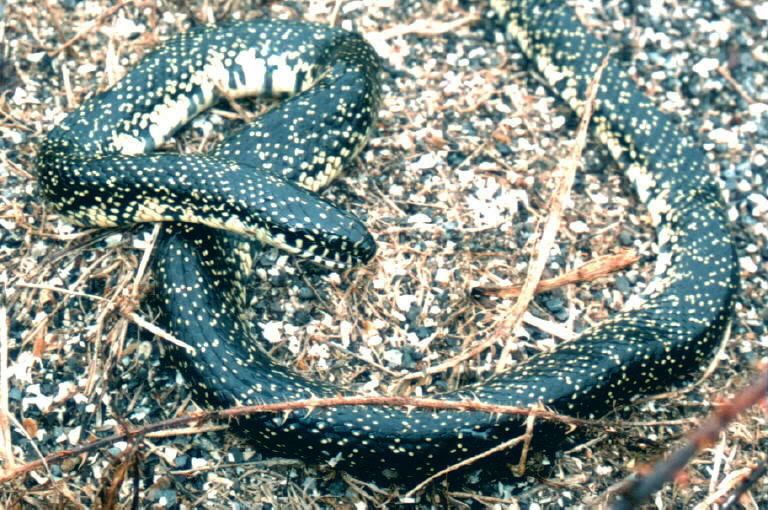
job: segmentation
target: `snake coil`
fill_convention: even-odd
[[[162,302],[163,326],[194,349],[194,354],[173,346],[173,356],[199,403],[220,407],[335,396],[346,393],[333,385],[308,380],[274,363],[254,345],[254,333],[239,317],[244,304],[241,285],[251,266],[248,236],[335,268],[369,261],[375,251],[374,240],[358,220],[314,195],[364,147],[375,120],[380,96],[379,59],[359,35],[326,26],[288,21],[252,20],[217,28],[199,27],[171,39],[150,54],[111,89],[95,96],[65,118],[42,143],[37,161],[43,196],[74,224],[107,227],[144,221],[169,221],[157,250],[157,290]],[[610,62],[602,75],[593,120],[598,136],[620,163],[654,218],[660,240],[656,275],[637,307],[618,314],[568,342],[480,385],[438,397],[450,400],[474,399],[482,402],[523,407],[541,403],[565,414],[588,417],[602,415],[639,394],[657,391],[684,379],[710,356],[728,320],[737,283],[735,257],[717,184],[707,172],[704,153],[680,134],[671,121],[646,99],[616,63]],[[424,476],[495,446],[521,432],[520,418],[472,412],[435,412],[388,407],[342,406],[276,415],[256,415],[241,419],[237,425],[265,451],[328,464],[369,477],[384,475],[402,482]],[[582,26],[570,8],[558,1],[495,0],[491,4],[502,24],[559,95],[579,113],[588,83],[609,50]],[[183,155],[155,152],[156,148],[192,117],[222,97],[256,94],[289,98],[224,141],[209,155]],[[562,432],[557,425],[544,423],[534,436],[549,442]]]

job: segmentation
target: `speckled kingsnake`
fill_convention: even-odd
[[[107,226],[144,221],[182,221],[169,224],[157,249],[157,288],[162,297],[163,325],[196,350],[195,356],[174,348],[174,357],[200,402],[216,406],[293,400],[342,394],[339,388],[307,380],[272,362],[257,348],[247,326],[234,311],[243,306],[240,284],[250,258],[240,234],[248,234],[306,257],[338,266],[369,260],[375,249],[372,238],[358,221],[282,178],[293,180],[314,191],[326,183],[363,147],[376,116],[379,95],[378,58],[358,35],[330,27],[296,22],[256,20],[215,28],[195,28],[172,39],[153,52],[113,88],[89,100],[55,128],[41,146],[38,164],[43,195],[64,215],[80,225]],[[528,407],[539,402],[570,415],[602,415],[637,394],[653,392],[684,378],[711,354],[729,317],[737,267],[717,184],[706,170],[704,152],[688,142],[612,62],[602,75],[594,123],[598,135],[621,163],[656,222],[659,235],[658,274],[644,294],[642,305],[614,316],[571,341],[481,385],[440,397]],[[367,476],[421,477],[492,447],[521,432],[520,419],[467,412],[440,412],[359,406],[317,409],[280,415],[253,415],[237,424],[265,451],[326,463]],[[498,16],[555,91],[580,113],[586,87],[608,49],[584,29],[570,8],[557,1],[509,1],[491,1]],[[233,95],[260,94],[292,97],[223,142],[212,154],[184,156],[152,152],[155,147],[223,92]],[[543,423],[534,437],[549,442],[559,426]]]

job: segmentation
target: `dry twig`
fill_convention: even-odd
[[[564,165],[561,177],[552,198],[552,202],[549,207],[550,212],[537,247],[537,254],[530,263],[527,275],[518,299],[513,307],[489,337],[472,348],[462,353],[426,370],[426,375],[439,373],[452,368],[484,351],[512,331],[523,315],[537,287],[547,260],[559,226],[563,207],[569,193],[580,158],[581,152],[586,143],[586,137],[601,74],[608,62],[609,54],[603,61],[594,78],[590,83],[576,140]],[[497,367],[497,372],[505,369],[511,346],[506,346]]]
[[[47,465],[60,462],[66,458],[80,455],[108,447],[119,441],[136,441],[151,434],[181,428],[193,423],[199,423],[245,416],[258,413],[281,413],[298,410],[311,410],[318,407],[329,407],[349,405],[392,406],[438,410],[447,410],[468,411],[521,416],[534,416],[538,419],[560,422],[572,426],[594,426],[606,428],[618,428],[637,425],[632,423],[613,422],[569,417],[545,410],[486,404],[472,401],[452,401],[418,398],[368,396],[344,397],[304,400],[249,406],[242,406],[219,410],[192,413],[188,415],[130,429],[126,427],[116,434],[105,438],[93,440],[71,449],[59,451],[38,460],[32,461],[0,475],[0,483],[5,483],[19,476]],[[463,465],[511,446],[511,441],[467,461]],[[183,428],[181,433],[189,433],[189,428]]]
[[[133,3],[133,0],[127,0],[107,9],[96,18],[91,24],[57,48],[49,53],[49,57],[54,57],[66,50],[83,37],[97,28],[108,18],[127,5]]]
[[[591,119],[599,83],[602,73],[607,66],[611,55],[607,54],[589,84],[576,137],[567,157],[561,166],[561,173],[548,208],[549,214],[546,220],[537,245],[532,255],[527,274],[517,301],[486,342],[490,344],[509,336],[509,332],[515,330],[534,295],[554,244],[561,221],[563,211],[575,178],[575,174],[581,160],[581,153],[586,145],[588,130]],[[506,368],[513,346],[512,342],[504,342],[504,348],[496,368],[497,374]]]
[[[597,257],[572,270],[553,278],[540,280],[535,288],[534,293],[546,292],[569,284],[592,281],[596,279],[621,270],[639,261],[639,256],[631,249],[624,249],[616,254]],[[472,296],[493,296],[501,298],[514,298],[520,296],[523,287],[515,285],[508,286],[479,286],[472,289]]]
[[[716,441],[720,433],[743,412],[757,403],[765,400],[768,395],[768,367],[764,367],[762,372],[755,382],[730,400],[717,407],[714,413],[693,433],[689,437],[688,443],[651,468],[647,473],[629,482],[621,489],[619,497],[612,506],[612,510],[628,510],[638,506],[648,499],[666,483],[674,479],[683,470],[690,460],[704,448]]]
[[[735,489],[722,506],[722,510],[729,510],[735,506],[740,500],[741,497],[746,494],[749,489],[756,483],[758,479],[768,473],[768,462],[765,462],[753,467],[748,475],[743,478],[740,485]]]

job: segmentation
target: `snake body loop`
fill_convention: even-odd
[[[142,221],[169,221],[157,251],[157,288],[162,302],[163,326],[196,350],[194,354],[173,347],[173,357],[199,402],[216,407],[337,396],[346,392],[332,385],[310,381],[276,364],[253,345],[255,333],[239,317],[244,303],[241,284],[250,266],[248,235],[313,260],[336,267],[369,261],[375,250],[373,240],[360,222],[312,193],[329,182],[362,149],[375,120],[380,94],[378,57],[358,35],[325,26],[292,22],[256,20],[217,28],[194,29],[172,39],[153,52],[112,89],[88,101],[53,130],[41,147],[38,163],[43,195],[74,223],[93,226],[111,226]],[[657,391],[685,379],[710,356],[728,320],[737,283],[735,257],[717,184],[706,170],[704,152],[681,135],[668,118],[657,110],[613,61],[602,75],[593,123],[598,136],[620,163],[655,220],[659,235],[657,273],[639,304],[584,332],[581,336],[488,381],[438,398],[528,407],[541,403],[568,415],[599,416],[641,394]],[[335,466],[369,478],[383,475],[401,482],[426,476],[510,439],[523,430],[520,418],[472,412],[433,412],[384,407],[344,406],[278,415],[253,415],[236,424],[264,451]],[[609,50],[585,29],[569,7],[558,1],[495,0],[490,3],[505,28],[548,81],[550,86],[579,113],[589,81]],[[208,155],[181,155],[152,152],[164,139],[223,94],[291,97],[233,135]],[[557,425],[543,423],[534,436],[549,443],[563,434]],[[515,456],[509,449],[496,456]]]
[[[250,236],[316,262],[338,267],[367,262],[375,252],[374,241],[360,221],[309,192],[335,177],[349,159],[357,155],[365,143],[377,111],[379,91],[378,58],[358,35],[319,25],[259,20],[221,28],[201,27],[181,34],[156,50],[112,88],[91,99],[52,130],[41,146],[38,163],[42,193],[68,220],[81,225],[107,227],[144,221],[191,222]],[[183,155],[152,152],[187,121],[225,95],[233,97],[256,94],[277,98],[301,92],[236,134],[209,155]]]

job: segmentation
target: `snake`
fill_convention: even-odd
[[[382,63],[361,35],[335,27],[296,20],[253,19],[214,26],[198,26],[172,37],[151,52],[111,88],[96,94],[66,116],[41,142],[36,162],[42,196],[58,213],[77,226],[110,227],[146,222],[164,222],[155,255],[155,292],[160,310],[159,325],[186,345],[169,345],[170,357],[201,406],[219,408],[351,395],[350,389],[311,379],[274,361],[257,346],[263,332],[247,320],[245,290],[258,245],[266,244],[335,270],[371,262],[377,245],[361,220],[317,195],[362,151],[375,127],[382,94]],[[651,217],[657,233],[655,275],[633,305],[563,343],[485,381],[433,397],[450,402],[466,401],[529,408],[542,405],[559,413],[588,418],[603,416],[640,395],[654,393],[688,380],[711,357],[730,319],[738,281],[736,256],[717,179],[708,170],[704,151],[649,100],[610,54],[610,48],[587,30],[570,6],[561,1],[493,0],[488,5],[502,30],[516,42],[552,91],[580,115],[585,109],[586,88],[605,59],[591,122],[596,136],[618,162]],[[431,410],[393,406],[343,405],[241,416],[232,425],[266,454],[278,455],[397,484],[406,484],[493,449],[525,431],[524,417],[465,410]],[[280,99],[274,107],[232,133],[207,154],[183,154],[156,150],[192,118],[222,99],[255,95]],[[562,424],[539,420],[534,428],[534,445],[555,445],[567,434]],[[488,457],[490,465],[503,466],[520,456],[518,448],[505,448]]]

